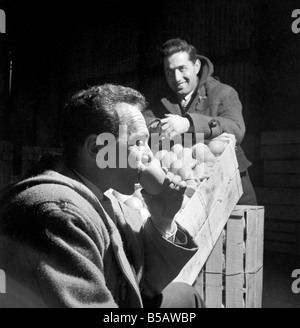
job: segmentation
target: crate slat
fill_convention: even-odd
[[[264,207],[260,207],[256,209],[256,224],[257,230],[256,228],[257,246],[257,271],[258,271],[256,275],[256,300],[255,307],[257,308],[261,308],[262,306],[262,302],[263,280],[263,275],[264,253],[264,239],[265,209]],[[247,257],[247,252],[246,255]]]
[[[245,308],[244,297],[244,265],[243,261],[244,255],[244,247],[243,240],[245,225],[245,223],[242,211],[235,213],[236,219],[231,215],[231,220],[228,221],[227,226],[226,254],[225,256],[226,262],[226,307],[233,308]]]
[[[255,275],[258,268],[257,263],[258,259],[257,258],[258,254],[257,247],[258,247],[257,242],[257,222],[256,211],[247,210],[245,211],[246,221],[246,225],[247,225],[246,229],[245,254],[246,288],[247,288],[246,299],[246,307],[253,308],[255,307],[256,299],[256,277]]]
[[[194,287],[197,291],[203,300],[205,301],[205,292],[204,288],[205,284],[204,279],[204,273],[202,270],[199,275],[195,281],[193,285]]]
[[[261,307],[262,299],[262,285],[263,263],[263,251],[264,229],[264,207],[249,207],[245,208],[246,226],[245,249],[246,249],[245,256],[246,296],[246,307],[249,308]]]
[[[207,307],[212,308],[222,308],[222,279],[223,279],[222,275],[223,263],[222,264],[223,258],[223,234],[221,234],[211,254],[206,263],[205,268],[205,296],[206,294],[205,301]]]

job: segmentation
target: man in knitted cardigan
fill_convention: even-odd
[[[164,189],[158,197],[152,197],[144,192],[145,200],[152,215],[143,223],[138,211],[132,210],[107,192],[113,189],[125,194],[132,194],[144,163],[152,160],[153,156],[148,146],[148,130],[141,112],[146,105],[144,97],[133,89],[115,85],[107,84],[84,90],[73,96],[64,109],[62,129],[63,155],[45,154],[24,179],[8,189],[0,201],[0,267],[6,274],[6,294],[0,294],[0,307],[175,307],[199,307],[204,306],[200,297],[192,287],[182,283],[171,283],[197,250],[197,246],[187,231],[174,222],[174,215],[182,203],[185,186],[184,181],[176,182],[167,176]],[[116,138],[115,144],[104,157],[106,144],[100,142],[104,136]],[[125,153],[128,165],[120,165],[124,159],[118,157]],[[116,154],[114,163],[110,161],[113,148]],[[106,160],[111,165],[103,165]]]

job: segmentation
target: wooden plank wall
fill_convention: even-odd
[[[10,133],[18,151],[24,145],[50,147],[59,147],[59,131],[61,106],[69,94],[88,85],[108,82],[119,83],[137,88],[145,94],[148,100],[156,96],[165,85],[161,62],[157,47],[164,41],[172,37],[182,37],[196,45],[200,53],[207,55],[215,65],[215,74],[222,82],[232,85],[239,93],[243,106],[243,113],[247,128],[247,135],[251,136],[251,144],[259,144],[259,136],[262,129],[278,127],[279,122],[288,127],[299,126],[299,94],[295,81],[299,76],[299,44],[294,39],[290,29],[290,13],[296,1],[288,0],[283,2],[272,0],[268,1],[236,0],[223,1],[213,0],[173,0],[145,2],[146,8],[137,1],[131,0],[119,6],[115,6],[116,1],[107,2],[99,11],[88,8],[89,15],[81,14],[73,15],[73,8],[58,8],[59,19],[53,25],[53,18],[47,16],[46,9],[43,13],[43,23],[25,7],[13,13],[19,33],[12,39],[14,66],[13,95],[12,107],[8,112],[8,121],[13,121],[6,134]],[[243,149],[254,164],[253,168],[256,175],[260,168],[256,169],[257,154],[248,142]],[[285,107],[285,115],[281,114]],[[287,27],[283,29],[283,22]]]
[[[265,242],[265,250],[275,251],[293,254],[300,254],[300,173],[299,169],[300,149],[300,130],[294,130],[292,131],[276,131],[266,132],[262,134],[261,143],[261,155],[264,162],[264,187],[256,188],[259,203],[265,205],[266,211]]]

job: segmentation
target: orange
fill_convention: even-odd
[[[222,154],[226,146],[226,143],[222,141],[218,140],[213,140],[208,143],[208,147],[210,148],[211,152],[218,156]]]
[[[161,161],[162,166],[168,169],[170,169],[172,163],[176,161],[178,159],[176,154],[170,151],[171,152],[169,152],[163,156],[162,160]]]
[[[126,205],[133,209],[135,209],[139,210],[143,208],[144,207],[142,201],[138,198],[133,196],[131,197],[124,202]]]

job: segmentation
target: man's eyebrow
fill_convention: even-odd
[[[185,68],[187,66],[183,64],[184,65],[180,65],[176,67],[172,68],[167,67],[165,70],[168,71],[173,71],[177,69]]]

